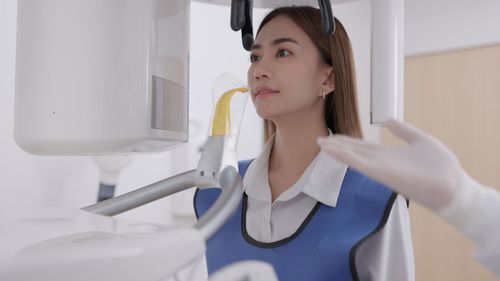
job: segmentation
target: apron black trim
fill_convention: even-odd
[[[262,248],[276,248],[284,245],[291,241],[299,235],[305,228],[309,222],[313,217],[319,208],[322,204],[318,201],[314,207],[300,226],[295,233],[288,237],[274,242],[267,243],[258,241],[252,238],[248,233],[246,227],[246,217],[247,203],[248,197],[245,192],[243,195],[243,201],[241,215],[241,232],[245,240],[249,243],[257,247]]]
[[[196,204],[197,197],[200,190],[199,188],[196,188],[195,195],[194,193],[193,200],[193,205],[195,213],[195,215],[198,221],[199,218],[199,215],[198,210]]]
[[[322,204],[318,201],[314,207],[300,226],[295,233],[288,237],[274,242],[268,243],[258,241],[252,238],[248,233],[246,229],[246,213],[248,196],[244,193],[243,195],[241,217],[241,231],[242,235],[247,242],[257,247],[262,248],[276,248],[284,245],[291,241],[299,235],[305,228],[314,215]],[[196,189],[195,193],[193,197],[193,203],[195,214],[197,219],[199,219],[199,213],[196,204],[197,197],[200,189]]]
[[[383,216],[378,226],[369,234],[355,244],[352,248],[349,255],[349,259],[350,269],[353,281],[360,281],[355,261],[356,255],[358,249],[363,243],[381,230],[385,226],[387,222],[393,206],[396,199],[398,195],[396,192],[393,192],[386,205]]]

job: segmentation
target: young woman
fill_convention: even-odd
[[[272,263],[281,281],[304,280],[380,280],[389,281],[414,280],[413,254],[406,201],[383,185],[336,161],[321,151],[316,141],[318,137],[339,134],[362,138],[357,109],[354,63],[349,39],[341,23],[336,19],[336,31],[331,38],[321,30],[321,17],[318,9],[305,6],[279,7],[266,16],[259,28],[250,55],[251,65],[248,72],[248,81],[253,102],[260,117],[264,119],[267,142],[263,151],[256,159],[238,163],[245,190],[241,206],[237,213],[208,244],[207,261],[209,273],[235,261],[250,259],[262,260]],[[202,215],[217,198],[218,190],[198,190],[195,199],[195,206],[198,217]]]

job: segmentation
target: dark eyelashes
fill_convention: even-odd
[[[285,49],[280,49],[276,51],[276,56],[281,57],[286,57],[284,56],[278,55],[283,52],[287,52],[289,54],[285,56],[287,56],[292,54],[291,52]],[[259,56],[254,54],[250,54],[249,59],[251,63],[252,61],[252,63],[256,61],[259,57]]]

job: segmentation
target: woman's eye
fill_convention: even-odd
[[[252,63],[257,61],[260,60],[260,57],[254,54],[251,54],[250,56],[250,60]]]
[[[285,50],[280,50],[277,52],[277,56],[280,57],[285,57],[291,54],[289,51]]]

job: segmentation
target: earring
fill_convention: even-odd
[[[322,94],[323,99],[325,99],[325,95],[326,95],[324,90],[323,89]]]

